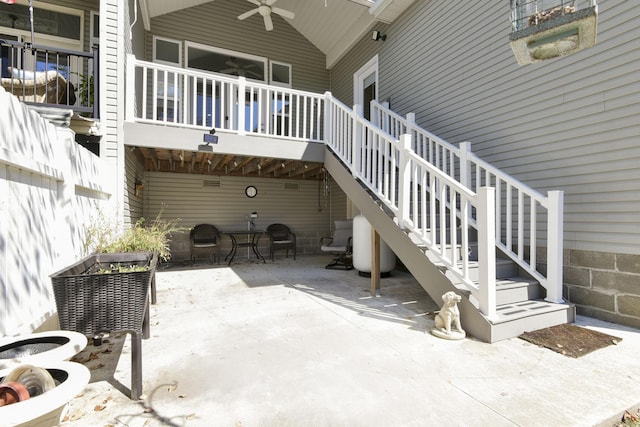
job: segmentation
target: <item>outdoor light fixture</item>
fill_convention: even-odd
[[[380,40],[385,41],[387,37],[387,35],[386,34],[382,34],[380,31],[374,30],[372,33],[372,40],[374,41],[378,41]]]
[[[213,128],[208,132],[210,133],[205,133],[203,137],[203,141],[206,143],[198,145],[198,151],[213,152],[213,147],[209,144],[217,144],[218,142],[218,136],[215,135],[216,130]]]

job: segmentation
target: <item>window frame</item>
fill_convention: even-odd
[[[250,77],[245,77],[246,79],[262,83],[267,83],[269,80],[269,61],[267,57],[264,57],[226,49],[216,47],[212,46],[189,41],[185,41],[185,68],[199,71],[210,72],[225,76],[233,76],[233,75],[225,73],[211,71],[189,66],[189,49],[191,47],[211,52],[217,54],[258,62],[262,62],[264,64],[263,73],[264,79],[262,80]]]
[[[170,38],[159,36],[154,35],[152,45],[152,62],[156,63],[174,66],[182,67],[183,57],[183,48],[182,41]],[[178,62],[172,62],[164,60],[157,59],[156,53],[157,55],[156,43],[158,40],[169,43],[172,43],[178,45]]]
[[[284,62],[269,60],[269,84],[275,86],[287,88],[292,88],[292,65],[289,63],[284,63]],[[273,65],[285,66],[288,67],[288,83],[274,81],[273,76]]]

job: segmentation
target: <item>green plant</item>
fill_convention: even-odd
[[[108,268],[103,268],[105,267],[99,268],[96,272],[96,274],[126,273],[137,272],[148,271],[150,266],[142,265],[125,264],[125,265],[119,263],[117,264],[110,264]]]
[[[179,219],[169,221],[162,219],[162,210],[151,223],[147,224],[144,218],[139,219],[133,226],[119,233],[119,227],[114,227],[100,213],[100,218],[87,229],[85,241],[85,252],[90,253],[149,252],[156,252],[162,261],[170,260],[170,233],[182,230],[178,225]]]
[[[76,73],[73,73],[79,76],[79,85],[77,89],[80,100],[82,106],[94,106],[94,78],[93,74],[88,75]]]

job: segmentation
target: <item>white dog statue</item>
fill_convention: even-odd
[[[438,337],[453,340],[463,339],[466,335],[465,331],[461,328],[460,319],[460,315],[457,303],[461,301],[461,297],[451,290],[442,296],[443,301],[444,303],[440,310],[435,317],[435,325],[431,330],[432,334]]]

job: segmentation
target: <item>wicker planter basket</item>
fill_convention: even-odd
[[[133,251],[132,253],[101,254],[91,255],[68,267],[51,275],[52,283],[61,329],[79,332],[87,336],[93,336],[101,332],[126,331],[142,333],[143,322],[148,308],[150,285],[154,277],[157,263],[157,254]],[[95,273],[99,269],[119,264],[124,265],[149,266],[148,270],[131,272]]]

